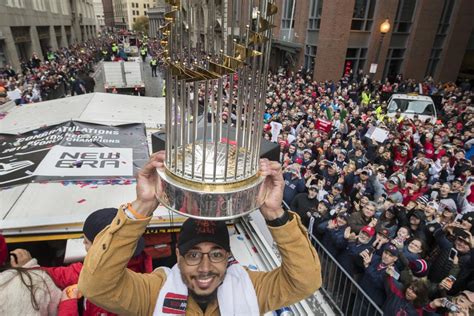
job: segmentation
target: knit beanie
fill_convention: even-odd
[[[100,209],[90,214],[84,222],[83,231],[86,238],[93,243],[96,235],[109,225],[111,224],[113,220],[116,216],[118,211],[116,208],[103,208],[105,209]],[[133,256],[137,256],[144,250],[145,246],[144,238],[142,236],[138,241],[135,251]]]
[[[414,276],[420,278],[426,276],[428,272],[428,266],[427,262],[423,259],[419,259],[414,261],[409,262],[409,265],[408,265],[412,272]]]

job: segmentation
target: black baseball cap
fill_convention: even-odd
[[[229,252],[230,252],[230,241],[227,227],[224,221],[219,221],[199,220],[192,218],[188,218],[183,224],[180,233],[177,246],[181,255],[183,255],[196,245],[203,242],[212,242]]]
[[[88,216],[85,221],[83,227],[83,233],[87,239],[91,242],[93,242],[98,233],[102,231],[106,227],[111,224],[113,220],[116,216],[118,211],[116,208],[103,208],[95,211]],[[145,246],[145,242],[143,236],[138,240],[135,251],[133,256],[137,256],[144,250]]]

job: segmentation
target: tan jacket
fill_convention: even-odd
[[[95,304],[109,311],[122,315],[153,315],[159,292],[166,280],[166,275],[162,269],[158,269],[150,274],[139,274],[126,269],[127,264],[134,251],[136,241],[144,232],[151,218],[140,220],[131,220],[125,214],[121,209],[111,224],[96,236],[95,240],[86,257],[79,281],[79,290],[90,300]],[[299,301],[313,294],[321,285],[321,274],[319,258],[307,237],[306,230],[297,215],[293,213],[293,219],[283,226],[269,228],[274,239],[278,245],[282,259],[281,266],[269,272],[248,271],[251,280],[255,288],[260,310],[262,314]],[[209,305],[204,314],[196,302],[189,296],[186,315],[219,315],[219,309],[216,301]]]

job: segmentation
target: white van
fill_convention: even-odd
[[[399,110],[402,116],[407,117],[413,119],[415,115],[418,115],[418,118],[423,121],[430,119],[431,123],[436,123],[437,119],[437,113],[436,108],[433,101],[431,97],[422,95],[412,94],[393,94],[388,101],[387,116],[394,117]]]

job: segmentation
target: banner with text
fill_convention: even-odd
[[[15,185],[38,181],[79,180],[90,180],[105,179],[113,177],[133,177],[134,172],[143,166],[147,161],[149,157],[146,133],[144,124],[130,124],[118,126],[107,126],[95,124],[71,121],[64,123],[39,129],[18,135],[0,135],[0,188]]]

